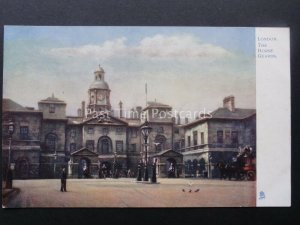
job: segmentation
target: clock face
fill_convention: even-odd
[[[99,101],[103,101],[105,97],[103,94],[99,94],[97,100]]]

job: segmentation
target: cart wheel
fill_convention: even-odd
[[[254,171],[251,171],[247,172],[247,180],[251,180],[251,181],[255,180],[255,172]]]
[[[238,177],[238,180],[242,180],[240,181],[245,180],[245,174],[241,172],[240,171],[237,177]]]

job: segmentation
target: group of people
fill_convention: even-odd
[[[109,169],[99,169],[98,176],[98,178],[102,179],[109,178],[113,178],[126,177],[130,178],[134,177],[134,174],[130,169],[126,171],[127,170],[120,170],[116,168],[114,171],[113,171]]]
[[[113,170],[108,168],[107,167],[104,163],[103,165],[99,167],[98,176],[98,178],[109,178],[130,177],[134,177],[134,173],[129,169],[127,170],[123,170],[116,167]]]
[[[109,178],[116,177],[114,178],[122,177],[126,177],[131,178],[135,177],[135,176],[134,172],[129,169],[125,171],[121,170],[117,170],[119,169],[115,168],[114,175],[112,171],[112,170],[107,168],[105,164],[104,164],[99,168],[98,177],[99,178],[106,178],[111,177]],[[66,187],[66,183],[67,177],[66,170],[63,166],[61,173],[61,187],[60,191],[63,192],[67,192]],[[84,178],[89,178],[90,176],[87,167],[85,167],[84,169],[83,167],[83,172]]]

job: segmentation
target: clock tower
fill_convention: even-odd
[[[105,76],[105,72],[101,66],[99,64],[99,68],[94,72],[94,81],[90,86],[88,92],[89,100],[87,106],[87,117],[92,117],[94,113],[106,112],[111,111],[110,96],[110,90],[108,85],[106,81],[104,80]]]

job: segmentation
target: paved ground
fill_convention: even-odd
[[[67,180],[67,192],[60,192],[60,180],[14,180],[14,187],[19,188],[20,192],[9,201],[6,206],[7,208],[40,207],[228,207],[255,206],[256,186],[256,182],[242,181],[199,180],[191,179],[159,179],[160,184],[150,184],[136,183],[134,179],[123,178],[119,179],[71,179]],[[199,192],[194,192],[199,188]]]

